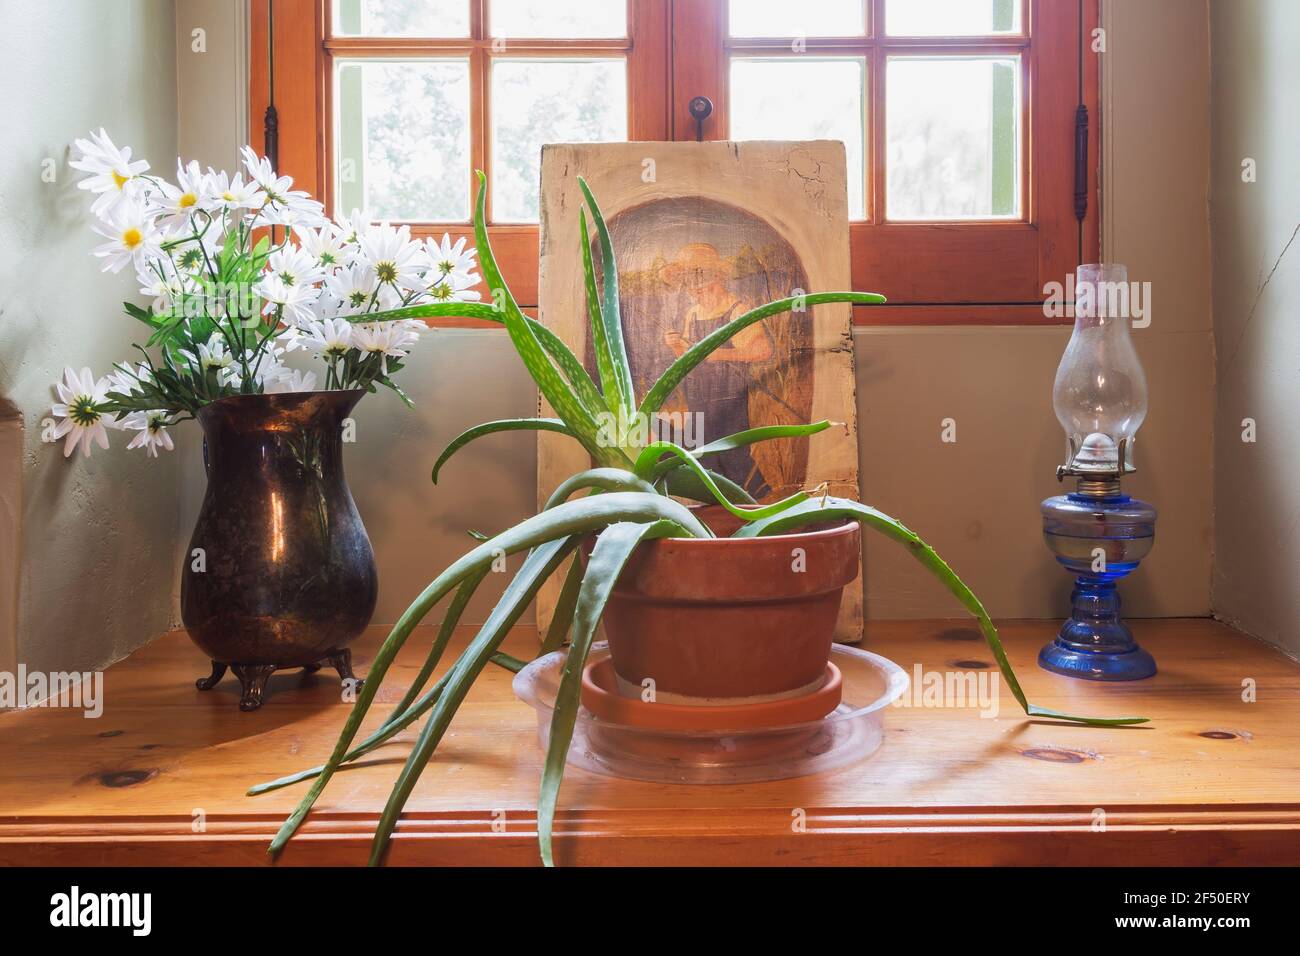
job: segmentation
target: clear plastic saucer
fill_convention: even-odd
[[[902,668],[884,657],[855,648],[835,644],[830,658],[842,672],[843,696],[840,706],[818,721],[748,730],[724,731],[664,731],[604,722],[581,707],[568,757],[568,765],[602,774],[654,782],[692,784],[730,784],[784,779],[836,769],[872,755],[883,742],[884,708],[906,691],[910,679]],[[535,660],[517,674],[513,682],[514,693],[536,711],[539,741],[544,751],[547,746],[554,703],[566,654],[561,650]],[[608,656],[607,643],[597,643],[588,655],[589,662]]]

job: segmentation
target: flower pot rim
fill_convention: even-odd
[[[842,535],[851,535],[859,531],[858,523],[848,519],[832,519],[841,522],[828,528],[814,528],[758,537],[746,537],[722,536],[709,538],[691,537],[667,537],[646,542],[651,545],[661,542],[672,542],[676,545],[681,544],[704,547],[715,546],[720,542],[732,542],[737,544],[758,543],[780,543],[784,541],[797,539],[802,541],[830,538]]]

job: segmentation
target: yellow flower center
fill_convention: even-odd
[[[117,188],[121,190],[131,177],[123,176],[115,170],[111,174]]]
[[[122,237],[122,242],[125,247],[129,249],[133,249],[141,243],[143,238],[141,231],[135,227],[130,227],[123,232]]]
[[[193,206],[198,202],[197,197],[195,194],[187,192],[180,197],[178,201],[179,208],[188,208]]]
[[[225,191],[227,192],[223,192],[222,197],[224,201],[231,202],[235,201],[235,196],[229,191]]]

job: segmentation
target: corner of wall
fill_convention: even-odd
[[[11,401],[0,397],[0,672],[14,673],[17,669],[18,582],[21,547],[22,485],[22,460],[24,444],[24,432],[21,412]]]

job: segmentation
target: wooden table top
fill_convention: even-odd
[[[1050,622],[1008,622],[1002,635],[1030,699],[1043,706],[1100,714],[1145,714],[1154,720],[1144,727],[1098,728],[1026,719],[1003,687],[998,717],[982,718],[976,708],[888,708],[885,745],[873,757],[837,771],[772,783],[718,786],[652,785],[569,769],[560,798],[555,840],[557,864],[1215,864],[1300,863],[1300,666],[1276,650],[1210,620],[1131,621],[1136,637],[1156,656],[1161,672],[1148,682],[1103,685],[1050,675],[1034,665],[1037,650],[1055,630]],[[260,712],[237,711],[238,682],[229,676],[214,692],[197,692],[192,681],[208,672],[206,660],[181,631],[167,635],[106,671],[104,716],[92,720],[69,708],[0,713],[0,864],[262,865],[266,843],[304,790],[303,784],[251,799],[246,787],[319,763],[328,756],[347,712],[331,673],[275,675]],[[489,666],[413,793],[389,858],[391,864],[527,864],[536,863],[535,811],[541,762],[533,712],[513,697],[508,672]],[[372,829],[414,736],[411,729],[334,779],[280,864],[364,864]],[[976,630],[960,621],[872,621],[865,646],[909,670],[996,670]],[[376,725],[422,660],[432,632],[421,628],[406,645],[366,728]],[[373,628],[355,647],[360,674],[384,632]],[[519,628],[504,649],[526,658],[535,639],[530,628]],[[791,825],[802,810],[806,828]]]

